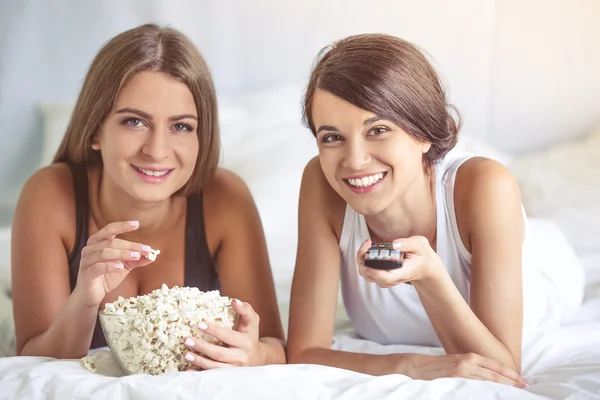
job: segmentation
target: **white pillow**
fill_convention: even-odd
[[[515,157],[510,167],[519,182],[526,210],[529,216],[546,218],[556,222],[565,233],[579,255],[590,252],[600,252],[600,126],[595,132],[582,139],[574,140],[542,150],[529,152]]]

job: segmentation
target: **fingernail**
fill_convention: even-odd
[[[139,226],[139,221],[130,221],[129,224],[130,226],[135,227]]]
[[[195,357],[190,353],[186,353],[185,358],[186,360],[190,361],[194,361]]]
[[[402,243],[400,242],[393,242],[392,245],[393,249],[398,250],[400,250],[402,247]]]
[[[130,252],[129,255],[133,258],[138,258],[140,257],[140,253],[138,252],[133,251],[135,252]]]
[[[203,322],[199,322],[198,324],[198,328],[204,330],[208,328],[207,324]]]
[[[195,345],[195,343],[192,339],[188,338],[187,338],[184,343],[186,346],[190,346],[191,347]]]
[[[243,304],[240,300],[236,299],[234,299],[234,303],[235,301],[236,305],[241,306]]]
[[[120,270],[118,269],[123,269],[124,267],[125,266],[121,263],[116,263],[114,266],[115,269]]]
[[[151,252],[152,248],[151,247],[146,245],[142,245],[141,248],[142,251],[147,253]]]

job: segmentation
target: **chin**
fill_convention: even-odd
[[[165,201],[169,199],[176,192],[169,189],[155,187],[157,188],[137,188],[134,190],[129,192],[130,196],[137,202],[144,203],[155,203]]]
[[[351,204],[350,205],[354,211],[362,215],[367,216],[376,215],[380,213],[385,209],[381,207],[375,207],[371,205],[365,205],[355,206]]]
[[[369,200],[365,199],[361,200],[354,199],[345,199],[352,209],[358,213],[366,216],[379,214],[384,211],[386,207],[384,204],[384,202],[379,199],[375,199]]]

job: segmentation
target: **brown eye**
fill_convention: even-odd
[[[385,127],[374,127],[369,131],[369,135],[373,135],[375,136],[380,135],[384,133],[389,131],[389,129]]]
[[[325,136],[324,136],[321,141],[323,143],[332,143],[336,141],[340,141],[344,139],[339,135],[337,134],[329,134]]]

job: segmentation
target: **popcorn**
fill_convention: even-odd
[[[96,372],[96,368],[95,364],[96,358],[94,355],[90,355],[82,358],[81,361],[83,362],[85,369],[91,372]]]
[[[150,253],[144,256],[148,259],[152,261],[155,261],[158,255],[159,253],[160,255],[160,250],[156,250],[152,249]]]
[[[157,289],[146,295],[127,298],[119,297],[115,302],[106,304],[104,309],[100,314],[100,320],[109,346],[113,354],[125,372],[132,374],[145,373],[153,375],[190,369],[194,366],[184,359],[187,348],[183,343],[186,337],[191,336],[198,339],[221,346],[225,344],[200,330],[197,323],[204,321],[219,326],[233,329],[237,321],[235,311],[230,307],[231,299],[225,296],[221,296],[218,290],[203,292],[196,288],[175,286],[169,289],[164,283],[161,288]]]

